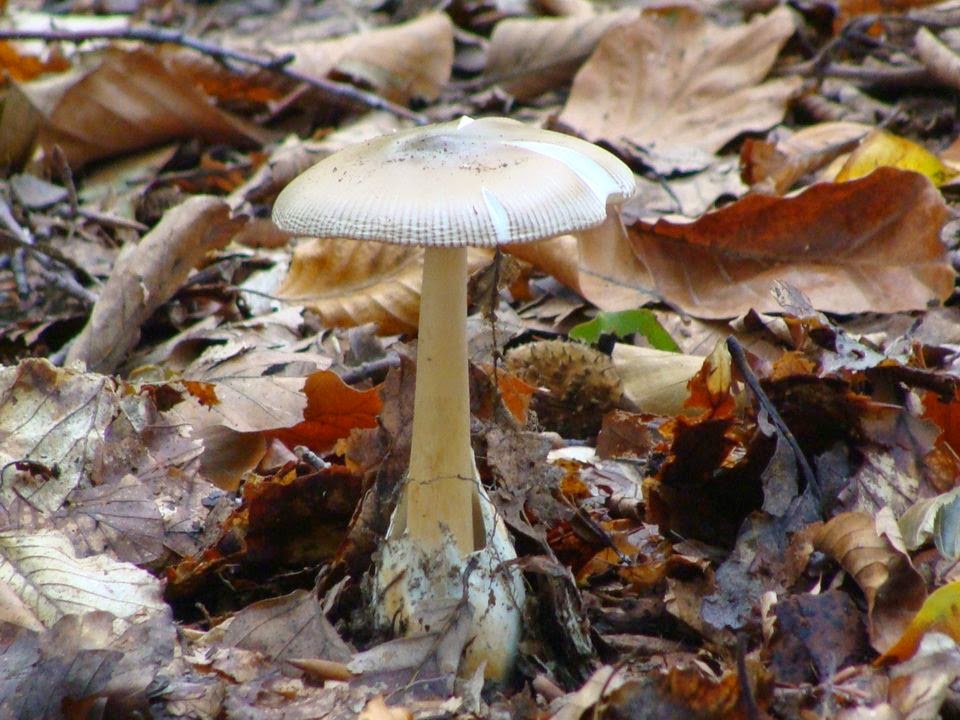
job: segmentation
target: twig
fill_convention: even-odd
[[[0,196],[0,224],[7,228],[21,245],[11,255],[11,269],[13,273],[18,295],[22,300],[29,296],[30,290],[25,264],[25,251],[24,246],[33,246],[33,239],[29,232],[18,223],[13,215],[10,207],[4,198]]]
[[[772,423],[782,435],[787,442],[794,455],[800,473],[819,507],[822,494],[818,481],[795,437],[790,430],[769,398],[763,390],[757,378],[746,359],[743,347],[733,336],[727,338],[726,345],[731,355],[732,360],[760,405],[767,413]]]
[[[79,214],[79,205],[78,196],[71,169],[65,154],[59,144],[53,145],[51,156],[56,169],[62,180],[67,193],[72,218]]]
[[[740,698],[745,717],[749,720],[760,720],[761,716],[748,676],[746,662],[747,649],[745,636],[741,634],[737,637],[736,659],[738,682],[740,690]]]
[[[168,43],[189,48],[223,62],[230,60],[243,63],[284,76],[317,89],[335,102],[359,105],[378,110],[383,110],[420,125],[428,123],[426,117],[377,95],[345,83],[310,76],[288,67],[295,57],[291,53],[275,58],[267,58],[239,50],[229,49],[171,29],[143,27],[131,27],[126,29],[81,31],[0,29],[0,40],[38,40],[50,42],[70,42],[77,43],[89,40],[106,40],[135,41],[158,44]]]
[[[361,381],[378,375],[400,365],[400,358],[395,354],[390,354],[383,358],[367,362],[343,372],[340,377],[343,382],[351,385]]]

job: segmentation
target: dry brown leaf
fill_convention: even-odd
[[[689,9],[676,9],[657,16],[647,15],[629,24],[610,30],[575,78],[569,99],[558,121],[593,141],[603,140],[622,149],[627,144],[639,145],[645,161],[665,171],[689,154],[691,148],[712,154],[742,132],[763,130],[781,121],[788,99],[800,88],[799,78],[783,78],[762,83],[782,47],[795,30],[792,12],[783,6],[765,16],[758,16],[746,24],[727,28],[713,24]]]
[[[432,12],[405,23],[334,39],[310,39],[311,27],[307,25],[296,28],[297,39],[263,43],[261,48],[279,56],[289,53],[295,58],[291,65],[293,69],[312,77],[323,78],[334,71],[361,80],[389,99],[399,103],[406,103],[412,98],[435,99],[449,80],[453,62],[453,24],[444,12]]]
[[[166,66],[152,49],[130,51],[108,50],[95,67],[13,86],[0,122],[0,158],[23,159],[24,150],[33,142],[47,154],[55,144],[62,149],[71,168],[76,169],[92,161],[143,149],[179,138],[198,138],[217,143],[233,143],[249,146],[263,143],[269,137],[265,132],[217,109],[201,91],[186,83]]]
[[[641,412],[670,416],[685,412],[684,405],[689,395],[688,382],[701,370],[705,357],[682,354],[617,343],[612,354],[612,360],[623,383],[624,394]]]
[[[159,614],[135,625],[120,622],[110,612],[95,611],[64,616],[50,629],[37,633],[22,631],[5,632],[5,641],[0,656],[0,718],[67,718],[85,714],[80,708],[100,707],[103,717],[129,717],[143,714],[135,707],[148,708],[147,690],[163,667],[168,666],[173,657],[177,631],[169,617]]]
[[[312,239],[300,243],[295,250],[289,272],[276,294],[282,298],[300,303],[318,314],[323,325],[329,327],[347,327],[373,322],[383,334],[414,332],[418,321],[423,252],[420,248],[344,239]],[[482,267],[489,257],[485,251],[470,248],[469,268],[472,272]]]
[[[224,642],[228,645],[261,652],[274,659],[285,659],[301,657],[319,658],[344,662],[352,656],[352,652],[326,618],[322,607],[313,593],[303,590],[298,590],[287,595],[260,601],[247,606],[234,617],[225,631]]]
[[[621,248],[584,247],[582,285],[586,298],[605,310],[621,310],[644,303],[650,296],[641,290],[654,277],[657,291],[665,298],[697,317],[716,318],[736,316],[750,310],[776,312],[780,308],[770,292],[776,280],[800,288],[818,310],[842,313],[903,311],[926,308],[930,303],[943,301],[951,294],[955,277],[939,235],[948,213],[942,197],[929,180],[919,174],[882,167],[865,178],[847,183],[815,185],[796,197],[784,198],[752,195],[689,224],[676,224],[662,220],[653,225],[637,222],[628,230],[635,254],[633,268]],[[606,279],[607,287],[597,288],[584,280],[592,276]]]
[[[779,195],[788,191],[802,177],[823,167],[840,155],[853,149],[857,142],[873,129],[868,125],[852,122],[825,122],[803,128],[787,138],[774,143],[766,141],[747,139],[741,152],[744,180],[752,186],[761,185]]]
[[[532,265],[539,270],[552,276],[560,282],[574,290],[580,291],[577,266],[578,246],[576,238],[570,234],[530,243],[524,243],[504,246],[504,251]]]
[[[400,707],[391,707],[386,704],[382,696],[377,696],[368,702],[359,716],[358,720],[413,720],[413,714],[404,708]]]
[[[212,250],[224,247],[245,220],[230,219],[227,205],[220,199],[207,196],[194,196],[166,213],[160,223],[137,244],[126,246],[117,260],[112,275],[104,286],[87,324],[71,345],[67,355],[67,362],[83,361],[90,369],[108,373],[116,368],[139,340],[141,324],[163,303],[177,291],[192,269]]]
[[[509,19],[498,22],[491,37],[483,80],[489,84],[496,84],[509,94],[522,101],[531,99],[548,90],[567,84],[597,45],[601,38],[609,29],[637,18],[635,9],[592,15],[578,15],[560,18],[527,18]]]
[[[897,550],[887,537],[880,535],[874,518],[866,513],[853,512],[837,515],[822,527],[814,539],[815,548],[833,557],[856,582],[866,597],[868,608],[868,625],[871,643],[876,650],[883,652],[894,645],[909,625],[914,616],[921,608],[926,597],[926,589],[922,578],[912,566],[908,557]]]
[[[0,533],[0,578],[4,587],[4,603],[0,610],[0,620],[15,622],[32,629],[51,627],[65,615],[104,610],[131,622],[141,622],[149,617],[167,611],[158,579],[131,564],[117,562],[104,555],[78,559],[68,539],[60,533],[52,531],[37,533],[12,530]]]

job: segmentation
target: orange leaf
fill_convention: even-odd
[[[336,441],[347,436],[354,428],[371,428],[377,426],[377,418],[383,407],[378,387],[365,390],[358,390],[345,384],[335,372],[325,370],[316,372],[307,377],[304,387],[307,403],[303,421],[289,428],[268,431],[267,436],[278,439],[290,447],[303,444],[316,452],[325,452],[332,448]]]
[[[888,662],[901,662],[910,658],[915,654],[924,635],[932,631],[943,633],[960,643],[960,581],[955,581],[938,589],[928,597],[903,633],[898,641],[876,660],[877,665]]]

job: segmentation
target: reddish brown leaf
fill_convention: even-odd
[[[939,233],[949,214],[942,197],[928,179],[915,173],[882,167],[864,179],[845,183],[816,185],[795,197],[785,198],[752,195],[686,225],[660,220],[654,225],[638,222],[628,229],[634,252],[646,267],[663,296],[695,316],[713,318],[736,316],[752,308],[762,312],[781,310],[770,292],[776,281],[784,281],[804,291],[815,308],[839,313],[904,311],[925,308],[931,303],[945,300],[953,290],[954,275]],[[646,277],[625,277],[621,266],[587,268],[598,275],[619,280],[617,284],[625,288],[642,284]],[[607,306],[604,296],[587,297],[604,309],[622,309]],[[648,295],[634,291],[633,305],[648,301]],[[626,294],[618,294],[618,303],[624,301]]]
[[[377,418],[382,408],[379,389],[357,390],[347,385],[333,371],[318,371],[307,377],[303,391],[307,396],[307,406],[304,412],[304,421],[292,427],[270,431],[267,435],[281,440],[289,446],[304,445],[317,452],[329,451],[339,439],[346,437],[353,428],[372,428],[377,426]]]

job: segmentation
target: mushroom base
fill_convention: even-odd
[[[455,634],[458,627],[463,633],[464,649],[458,668],[448,668],[462,677],[470,676],[485,662],[484,676],[488,679],[498,681],[505,679],[513,665],[520,636],[521,618],[525,595],[522,574],[515,565],[507,565],[517,557],[506,529],[483,488],[479,487],[480,512],[487,539],[485,547],[461,558],[452,540],[444,545],[444,549],[430,551],[405,532],[395,535],[394,526],[398,521],[398,513],[394,513],[386,539],[382,546],[374,580],[377,620],[380,626],[406,636],[428,633]]]

